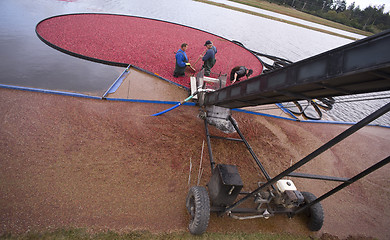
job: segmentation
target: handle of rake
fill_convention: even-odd
[[[195,68],[193,68],[190,64],[189,67],[195,72],[196,72]]]
[[[197,63],[200,59],[203,54],[204,56],[204,53],[209,49],[205,49],[201,55],[199,57],[195,63],[194,65],[195,67]]]

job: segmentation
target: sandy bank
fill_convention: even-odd
[[[202,120],[196,117],[198,111],[196,107],[183,106],[160,117],[149,116],[166,108],[169,105],[104,101],[4,89],[0,89],[0,233],[70,227],[81,227],[91,229],[108,229],[120,231],[144,229],[154,232],[186,231],[188,217],[185,208],[190,157],[194,165],[198,167],[202,142],[205,138]],[[283,215],[267,220],[236,221],[227,217],[219,218],[213,215],[207,231],[286,232],[309,235],[328,233],[344,238],[350,235],[362,235],[386,239],[390,238],[390,210],[389,165],[324,201],[325,225],[319,233],[310,233],[300,218],[289,219]],[[245,114],[236,112],[233,116],[270,175],[273,176],[308,154],[349,126],[300,123]],[[366,127],[306,166],[301,172],[348,177],[352,176],[389,155],[390,134],[388,128]],[[244,190],[252,190],[257,181],[263,180],[243,144],[212,140],[216,162],[237,164],[244,183]],[[298,179],[294,181],[300,190],[312,192],[318,196],[332,187],[334,183]],[[205,172],[200,184],[205,185],[210,177],[209,165],[204,165]],[[212,134],[221,134],[214,129]]]

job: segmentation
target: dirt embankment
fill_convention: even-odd
[[[94,100],[4,89],[0,89],[0,233],[72,227],[79,227],[95,230],[109,229],[117,231],[124,231],[140,229],[156,232],[186,231],[188,219],[184,204],[188,188],[187,184],[190,158],[193,164],[192,186],[195,182],[201,153],[202,142],[205,138],[203,122],[196,117],[198,108],[184,106],[159,117],[149,117],[154,113],[166,109],[169,105]],[[303,219],[278,216],[268,220],[260,219],[239,221],[226,217],[219,218],[212,214],[208,231],[282,232],[318,236],[325,233],[344,238],[350,235],[370,236],[382,239],[390,239],[390,210],[389,165],[381,169],[322,202],[325,213],[325,224],[319,233],[311,233],[307,230]],[[299,123],[239,113],[233,113],[235,119],[269,174],[273,176],[299,160],[348,127],[349,126]],[[346,177],[350,177],[389,155],[390,134],[388,129],[367,127],[362,130],[302,168],[301,172]],[[257,181],[264,180],[243,144],[213,139],[213,152],[217,163],[237,164],[244,183],[244,190],[252,190]],[[311,192],[318,196],[338,184],[314,180],[295,179],[295,183],[300,190]],[[206,184],[210,176],[207,151],[205,147],[202,184]],[[213,135],[222,135],[212,128]]]

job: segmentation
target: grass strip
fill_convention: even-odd
[[[193,0],[195,1],[221,7],[232,10],[238,11],[249,14],[269,19],[297,26],[324,33],[336,36],[341,37],[355,41],[359,39],[341,34],[336,33],[326,30],[314,27],[313,27],[298,23],[275,17],[259,13],[244,9],[227,5],[222,3],[217,3],[212,1],[204,0]]]
[[[17,235],[7,234],[0,236],[0,239],[9,240],[22,240],[26,239],[31,240],[42,240],[58,239],[81,240],[113,240],[111,239],[119,240],[152,239],[163,240],[168,239],[172,240],[191,239],[204,240],[202,239],[240,240],[277,240],[281,239],[288,240],[306,240],[313,239],[312,237],[298,236],[287,234],[257,233],[244,233],[240,232],[232,233],[206,233],[200,236],[194,236],[187,232],[168,233],[158,234],[151,233],[147,231],[135,231],[127,233],[119,233],[112,231],[94,233],[90,233],[83,229],[59,229],[59,230],[43,232],[30,232]]]
[[[311,22],[346,31],[366,36],[374,35],[372,33],[341,24],[336,22],[319,17],[308,13],[302,12],[291,7],[281,6],[274,3],[270,3],[266,1],[256,0],[228,0],[230,1],[262,9],[289,16],[292,17]]]

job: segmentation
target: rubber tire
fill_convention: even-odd
[[[199,235],[203,234],[206,230],[208,226],[210,215],[210,202],[208,193],[205,187],[198,186],[194,186],[189,190],[186,201],[186,208],[190,215],[190,222],[188,226],[190,233],[195,235]]]
[[[308,209],[306,209],[306,214],[308,218],[308,228],[312,231],[318,231],[322,228],[324,219],[324,214],[323,209],[321,203],[317,203],[313,205]],[[301,192],[304,198],[306,204],[307,204],[317,199],[315,195],[309,192]]]

